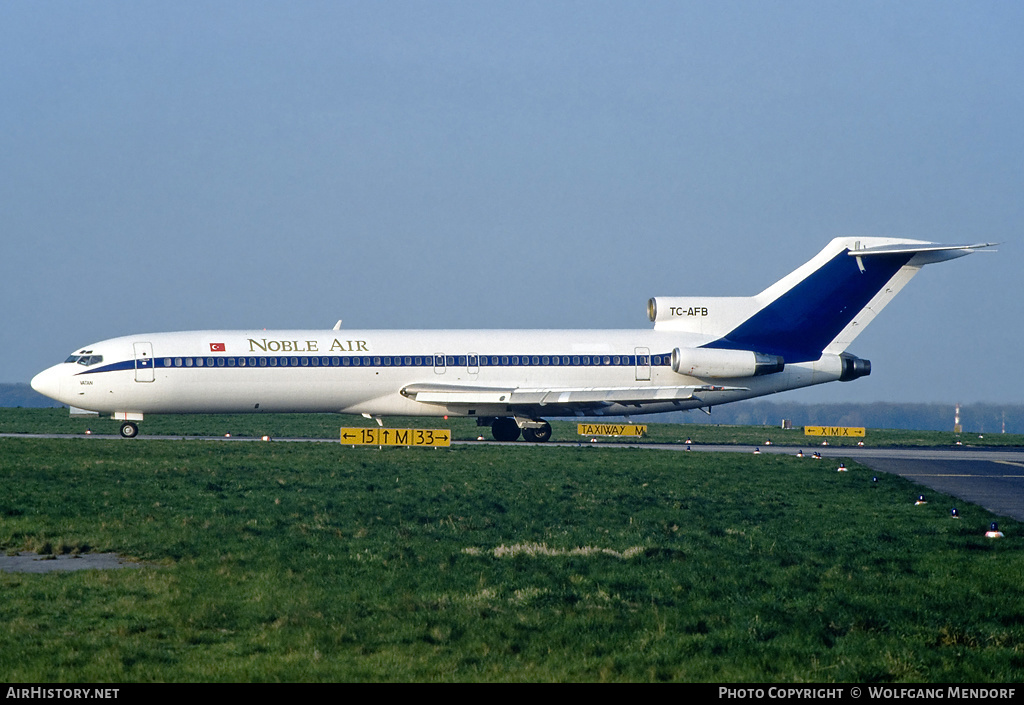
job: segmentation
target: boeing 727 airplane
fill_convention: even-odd
[[[836,238],[808,262],[754,297],[652,297],[647,307],[653,330],[356,330],[208,331],[144,334],[116,338],[88,345],[32,379],[34,390],[72,407],[72,413],[103,413],[122,421],[121,436],[134,438],[145,415],[181,413],[308,412],[360,413],[367,416],[468,416],[491,428],[495,440],[547,441],[552,433],[546,417],[623,416],[702,408],[832,381],[848,381],[870,374],[870,362],[845,352],[849,345],[923,265],[961,257],[991,244],[947,245],[896,238]]]

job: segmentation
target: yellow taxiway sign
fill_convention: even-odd
[[[578,435],[601,436],[625,436],[640,437],[646,435],[647,431],[647,425],[617,424],[586,424],[582,423],[578,425]]]
[[[342,444],[350,445],[405,446],[449,447],[451,443],[451,429],[403,429],[381,428],[351,428],[341,427],[340,432],[340,440]]]
[[[806,436],[822,436],[845,437],[865,437],[866,431],[864,427],[844,427],[822,426],[805,426],[804,431]]]

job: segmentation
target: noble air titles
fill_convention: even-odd
[[[314,340],[290,340],[256,339],[248,338],[249,352],[342,352],[369,352],[367,340],[346,340],[334,339],[327,350],[320,350],[320,341]]]

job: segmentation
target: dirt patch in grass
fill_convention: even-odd
[[[56,571],[97,570],[105,570],[127,568],[139,568],[143,564],[124,561],[115,553],[109,553],[62,555],[48,555],[25,551],[13,556],[0,556],[0,572],[43,573]]]

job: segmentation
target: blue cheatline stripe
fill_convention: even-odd
[[[79,373],[79,375],[100,373],[101,372],[106,372],[126,370],[134,370],[136,366],[134,358],[122,361],[105,365],[95,368],[89,368]]]
[[[447,355],[442,356],[424,355],[402,355],[384,356],[366,355],[334,356],[221,356],[189,356],[171,357],[161,356],[154,358],[156,369],[181,369],[284,368],[299,367],[306,368],[333,367],[349,368],[372,367],[454,367],[604,367],[608,366],[631,367],[637,365],[637,355]],[[85,370],[78,374],[92,374],[136,369],[136,360],[130,359]],[[641,365],[666,366],[671,365],[671,353],[643,357],[639,360]]]
[[[702,347],[710,348],[748,350],[782,356],[788,364],[818,360],[825,348],[916,253],[863,256],[864,272],[860,270],[856,259],[845,250],[722,338]]]

